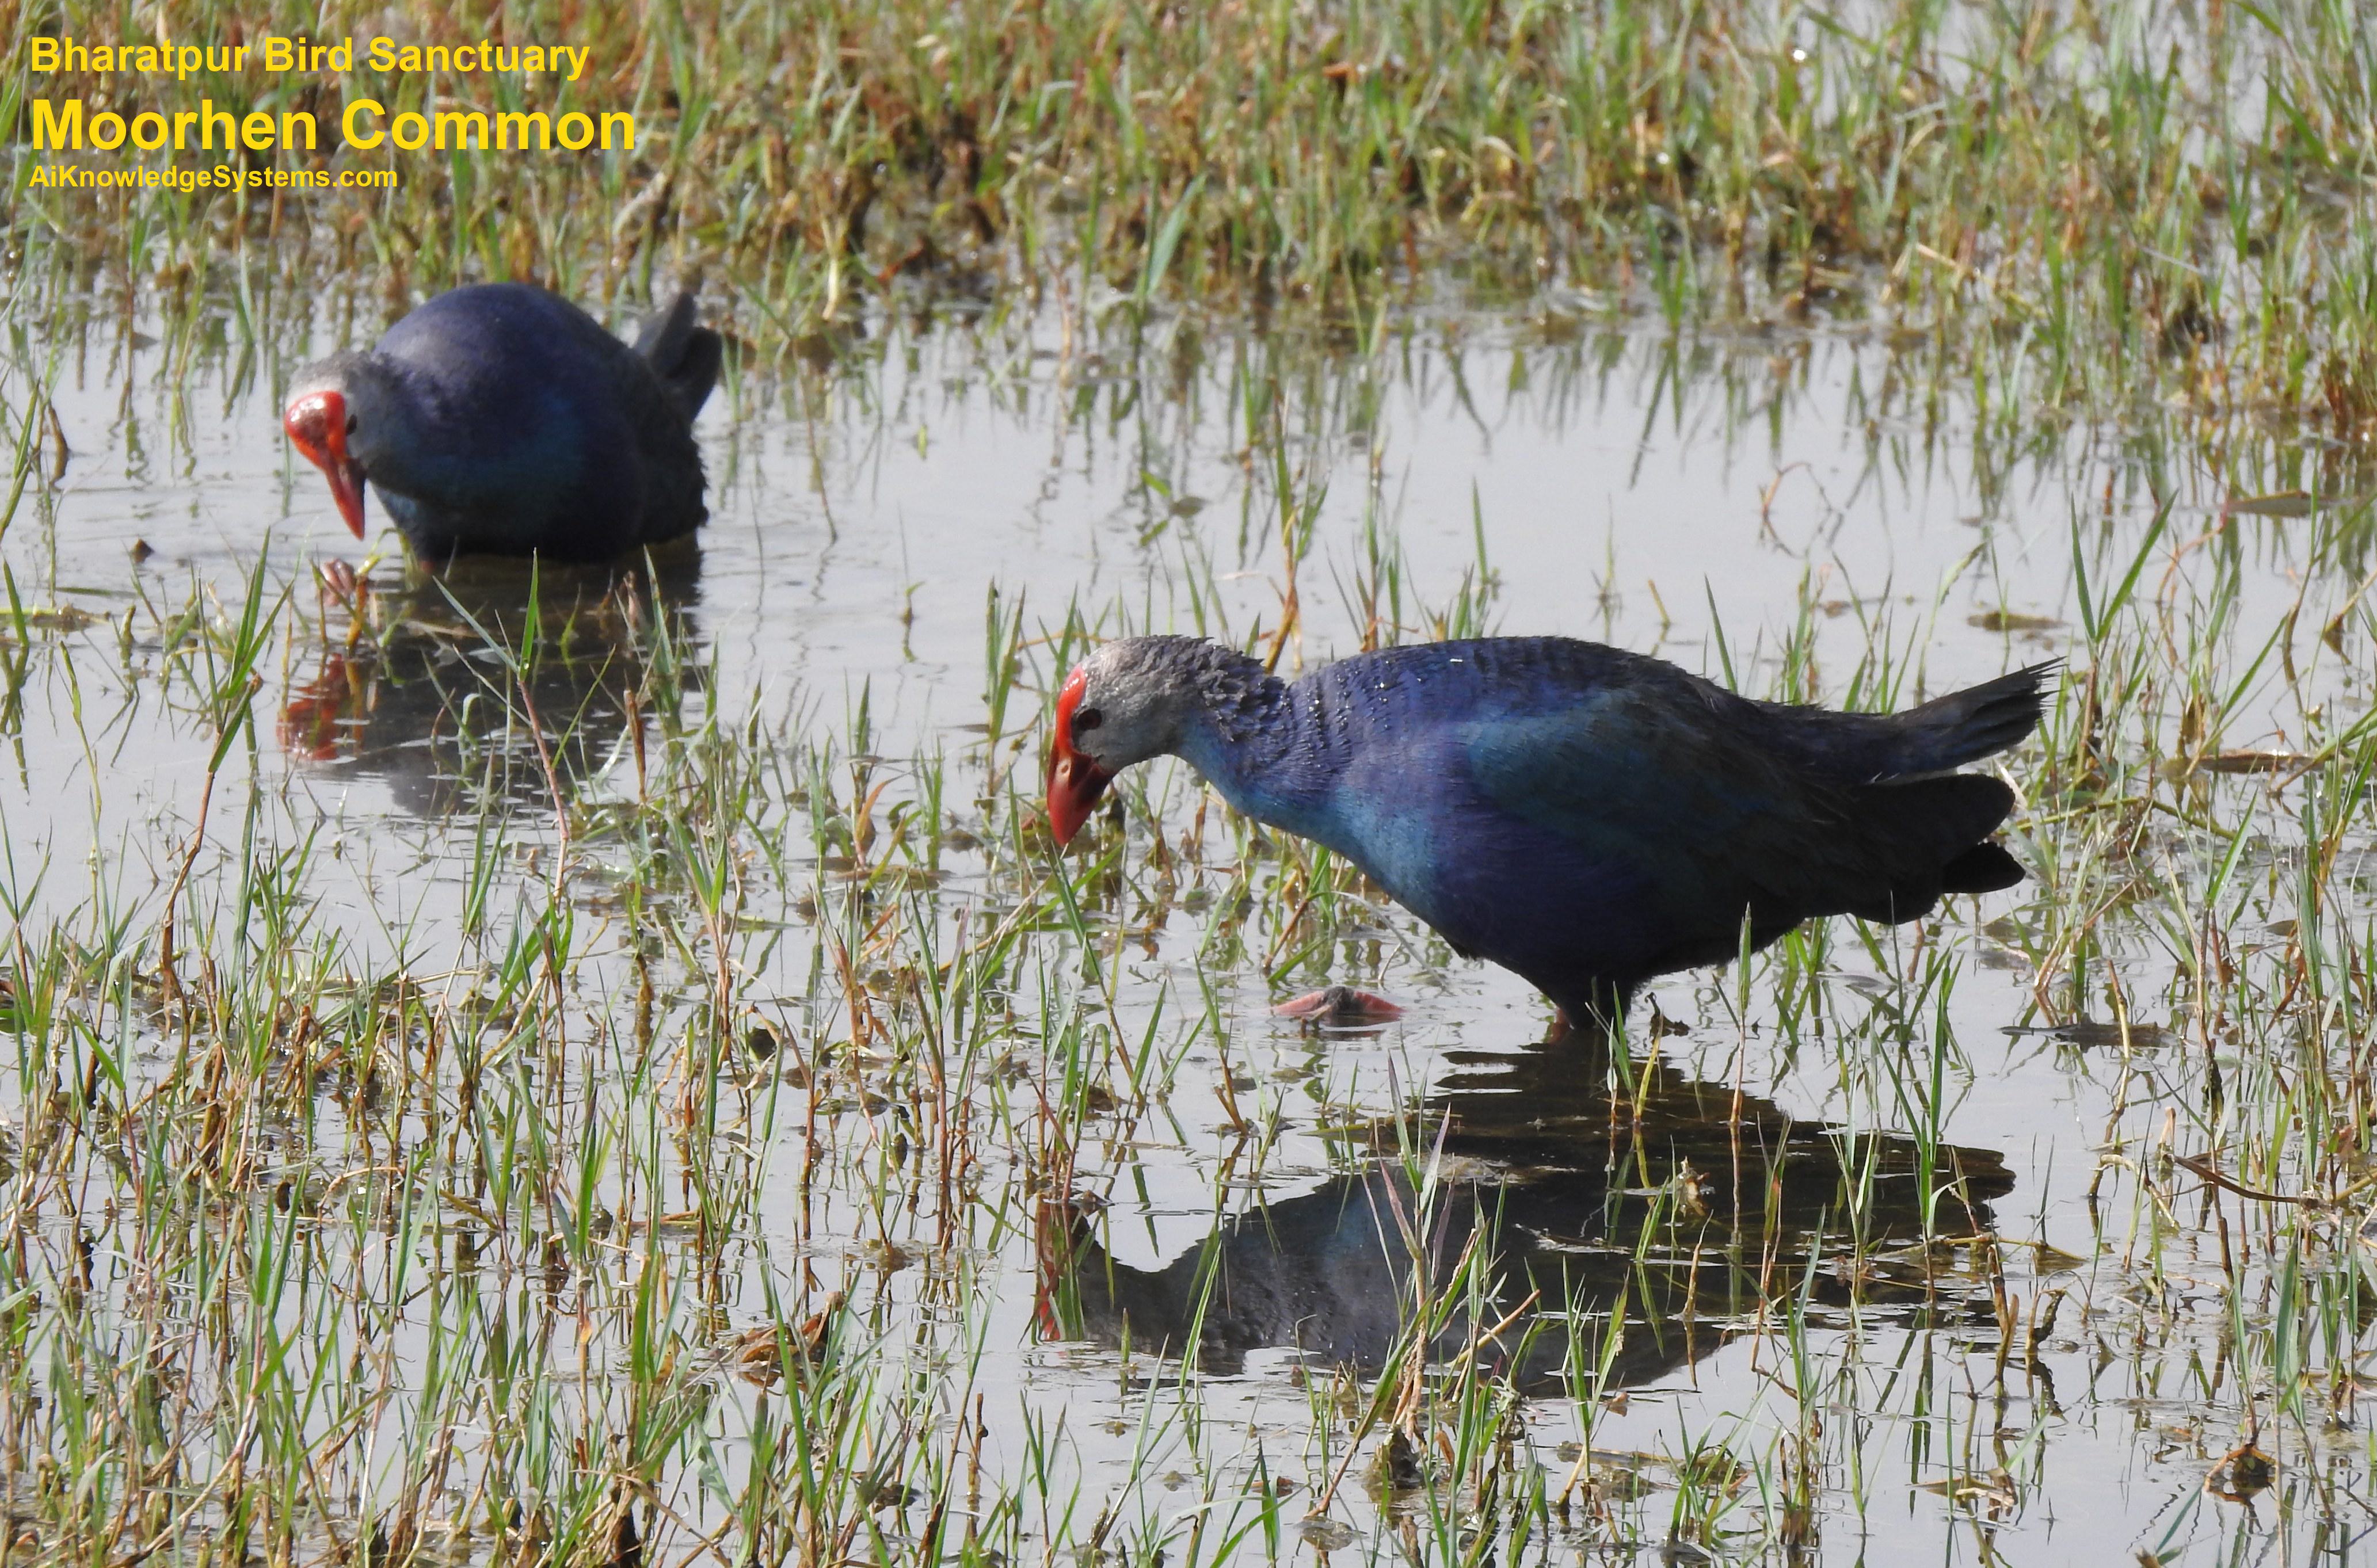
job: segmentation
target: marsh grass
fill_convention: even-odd
[[[1388,308],[1443,295],[1541,303],[1558,322],[1638,312],[1758,332],[1830,319],[1884,329],[1917,349],[1929,405],[1966,395],[1980,432],[2015,442],[2049,420],[2178,398],[2216,443],[2275,419],[2359,432],[2377,410],[2366,282],[2377,233],[2356,193],[2371,172],[2372,46],[2351,6],[2323,0],[2233,9],[1960,7],[1919,0],[1843,8],[1666,5],[1378,6],[738,6],[668,15],[504,4],[462,12],[112,7],[70,1],[10,13],[10,58],[36,33],[219,43],[237,32],[584,44],[595,64],[577,85],[459,77],[209,77],[167,85],[15,74],[0,128],[30,164],[30,98],[82,96],[91,106],[311,110],[333,143],[342,101],[366,94],[396,109],[632,111],[640,129],[634,153],[268,154],[344,166],[399,158],[403,185],[363,201],[23,190],[11,222],[20,309],[56,310],[80,292],[176,299],[171,352],[274,343],[335,277],[347,338],[426,291],[478,277],[534,276],[579,297],[644,299],[670,275],[720,279],[712,307],[772,358],[879,304],[1055,300],[1068,316],[1158,318],[1181,300],[1262,314],[1311,303],[1358,343]]]

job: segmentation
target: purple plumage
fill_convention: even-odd
[[[1748,700],[1656,659],[1564,638],[1499,638],[1404,647],[1355,657],[1284,683],[1244,656],[1199,639],[1147,636],[1106,644],[1072,674],[1059,697],[1048,804],[1060,844],[1070,837],[1116,771],[1156,754],[1183,756],[1238,810],[1343,853],[1464,954],[1502,964],[1536,984],[1571,1018],[1605,1015],[1649,978],[1766,945],[1806,919],[1839,914],[1898,922],[1928,913],[1944,893],[1995,891],[2022,880],[2021,867],[1988,838],[2012,809],[2013,792],[1998,779],[1952,770],[2018,742],[2038,720],[2044,664],[1892,716],[1852,714]]]
[[[571,303],[532,285],[511,283],[463,287],[435,297],[402,318],[369,350],[340,352],[297,373],[283,422],[295,445],[325,472],[349,528],[363,538],[364,485],[373,488],[415,554],[437,562],[463,553],[538,554],[557,560],[601,561],[687,534],[705,519],[703,468],[690,425],[719,374],[723,343],[715,333],[695,325],[695,299],[685,293],[651,320],[631,348]]]

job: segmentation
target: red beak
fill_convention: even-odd
[[[364,504],[364,469],[349,453],[346,439],[349,419],[343,396],[335,390],[321,390],[293,399],[284,411],[284,429],[300,452],[325,473],[342,517],[358,540],[365,537]]]
[[[1114,776],[1071,746],[1070,738],[1074,714],[1086,683],[1085,671],[1076,668],[1061,689],[1057,709],[1045,797],[1053,836],[1059,849],[1066,847],[1083,825]]]

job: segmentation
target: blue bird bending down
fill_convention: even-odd
[[[1806,920],[1843,913],[1893,923],[1927,914],[1944,894],[1997,891],[2023,881],[2022,867],[1989,837],[2011,812],[2013,792],[1998,778],[1952,770],[2014,745],[2036,727],[2051,663],[2031,667],[1892,716],[1848,713],[1748,700],[1659,659],[1564,637],[1501,638],[1400,647],[1347,659],[1285,683],[1247,656],[1198,638],[1151,636],[1107,643],[1071,672],[1058,696],[1046,800],[1057,844],[1069,843],[1118,770],[1159,754],[1182,756],[1238,811],[1342,853],[1467,956],[1489,958],[1535,984],[1571,1020],[1607,1019],[1652,976],[1732,958],[1744,939],[1761,948]]]
[[[298,450],[325,472],[341,516],[359,540],[364,536],[364,492],[369,482],[416,556],[437,563],[463,553],[536,554],[561,561],[602,561],[687,534],[705,519],[704,473],[690,425],[716,380],[723,349],[717,333],[695,325],[695,298],[684,293],[648,323],[631,349],[572,303],[535,286],[512,283],[460,287],[405,315],[370,350],[340,352],[299,371],[284,410],[284,428]]]

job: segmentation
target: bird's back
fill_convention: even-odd
[[[706,517],[701,461],[689,422],[708,383],[691,397],[666,379],[655,364],[567,301],[534,286],[507,283],[470,286],[438,295],[409,314],[385,335],[374,352],[396,366],[433,406],[434,427],[458,498],[473,479],[494,503],[474,511],[467,502],[438,495],[384,495],[406,529],[429,553],[474,549],[533,549],[555,556],[605,557],[687,533]],[[706,340],[714,374],[716,337],[690,325],[689,298],[668,313],[685,319],[667,343],[680,364]]]
[[[1315,693],[1352,732],[1390,742],[1415,728],[1513,719],[1579,711],[1617,696],[1662,713],[1680,728],[1730,737],[1743,747],[1762,750],[1814,777],[1846,784],[1910,779],[1947,771],[2015,745],[2037,724],[2050,660],[1895,713],[1877,714],[1751,700],[1662,659],[1582,639],[1538,636],[1469,639],[1381,649],[1337,660],[1297,682],[1292,691]]]

